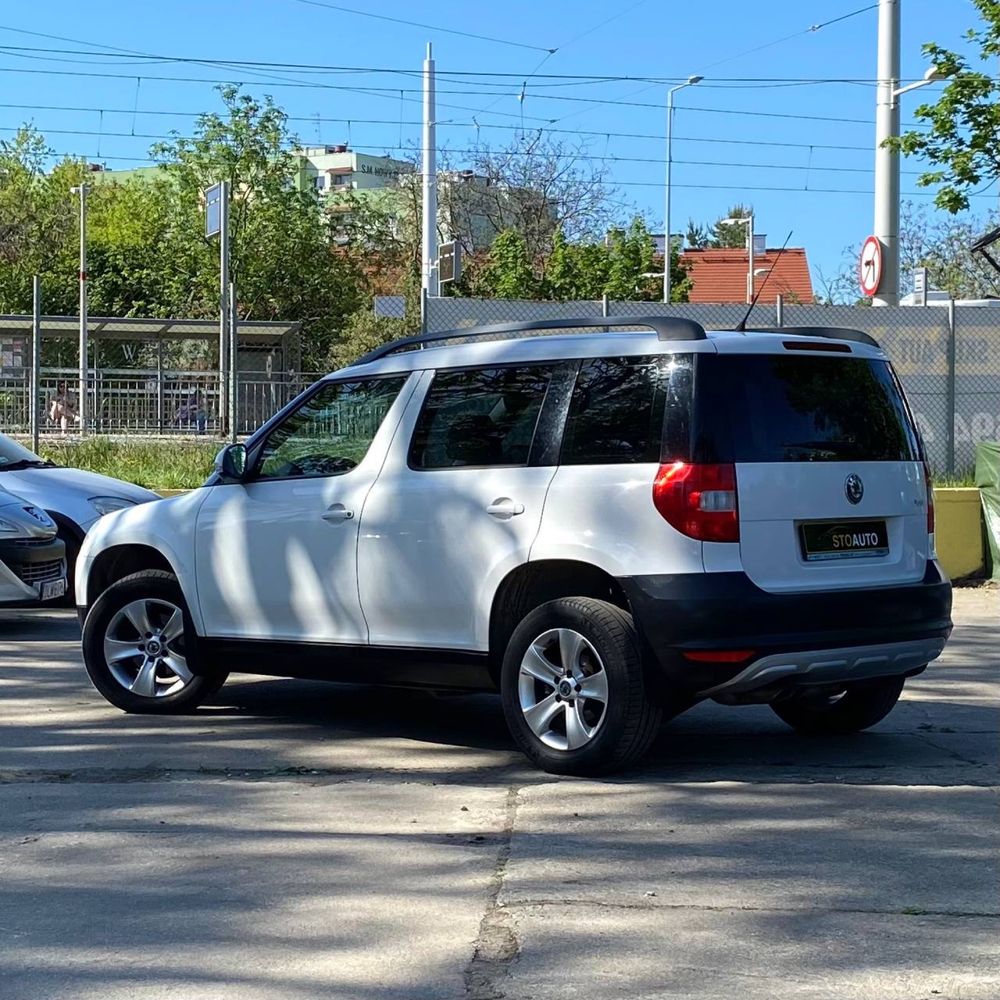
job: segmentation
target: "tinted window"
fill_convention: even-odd
[[[691,371],[691,356],[663,356],[590,359],[582,364],[570,404],[561,457],[562,464],[596,464],[658,462],[663,452],[675,459],[687,458],[689,431]]]
[[[475,466],[524,465],[528,462],[537,423],[550,379],[550,368],[500,368],[470,371],[438,372],[434,378],[414,432],[409,455],[410,466],[417,469],[436,469]]]
[[[389,378],[326,384],[269,434],[258,464],[258,478],[311,478],[339,475],[349,471],[362,461],[385,416],[406,380],[406,375]]]
[[[723,355],[699,358],[697,376],[696,454],[701,461],[753,462],[906,461],[919,459],[919,444],[898,384],[888,363],[860,358],[763,355]]]

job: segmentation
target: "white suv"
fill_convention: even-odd
[[[100,693],[127,712],[186,712],[219,689],[229,671],[467,690],[499,689],[512,736],[532,761],[552,772],[590,774],[621,768],[644,753],[663,718],[708,697],[727,704],[765,703],[796,729],[833,733],[866,729],[890,712],[905,682],[940,654],[950,631],[951,588],[935,561],[932,496],[920,442],[893,368],[872,338],[856,331],[815,329],[709,333],[692,321],[664,317],[541,322],[427,335],[389,344],[314,385],[242,444],[224,449],[210,482],[185,496],[112,514],[98,522],[82,547],[76,577],[86,667]]]

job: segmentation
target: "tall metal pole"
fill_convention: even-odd
[[[236,302],[236,284],[230,281],[228,288],[229,322],[229,347],[230,369],[229,396],[229,430],[231,443],[236,443],[238,430],[237,418],[238,414],[238,381],[239,377]]]
[[[230,186],[228,181],[222,180],[220,184],[220,328],[219,339],[219,413],[220,431],[225,434],[227,416],[229,412],[227,402],[227,359],[230,334],[229,323],[229,279],[230,275],[229,214]]]
[[[882,246],[882,272],[880,286],[872,300],[874,306],[894,306],[899,304],[899,262],[900,166],[898,153],[883,146],[885,140],[899,135],[900,127],[899,103],[896,95],[900,72],[900,16],[901,0],[879,0],[876,127],[875,152],[874,234]]]
[[[423,68],[423,129],[422,176],[422,289],[425,294],[422,300],[426,304],[426,298],[439,296],[437,229],[436,121],[435,96],[435,65],[432,56],[432,45],[428,43]]]
[[[32,450],[37,454],[39,447],[39,402],[40,374],[41,332],[41,281],[40,276],[34,275],[33,284],[32,356],[29,391],[29,421],[32,446]]]
[[[663,293],[663,302],[669,304],[671,300],[671,261],[672,257],[671,236],[671,175],[672,153],[673,98],[677,88],[672,88],[668,90],[667,101],[665,172],[664,258]]]
[[[668,90],[667,101],[665,168],[665,179],[664,252],[663,303],[669,303],[671,295],[671,277],[670,268],[672,247],[670,239],[671,219],[671,184],[673,101],[674,94],[678,91],[701,82],[703,77],[699,75],[690,76],[687,81]]]
[[[748,252],[747,298],[746,300],[748,305],[752,303],[754,295],[755,286],[754,273],[754,217],[751,212],[747,226]]]
[[[81,436],[87,434],[88,418],[88,321],[87,248],[86,234],[87,218],[87,198],[89,186],[84,184],[71,188],[71,193],[80,195],[80,213],[79,282],[79,360],[77,416]]]

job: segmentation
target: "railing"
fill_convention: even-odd
[[[93,433],[166,435],[177,434],[221,435],[224,429],[218,376],[201,372],[158,372],[154,370],[99,370],[90,374],[88,389],[89,431]],[[237,432],[244,435],[253,431],[320,376],[307,373],[289,373],[271,378],[262,373],[246,373],[239,378],[237,402]],[[78,372],[68,369],[42,369],[37,404],[41,434],[59,434],[64,432],[58,410],[52,411],[57,395],[66,399],[66,433],[78,433],[80,427],[74,418],[77,408]],[[0,376],[0,431],[23,435],[30,430],[30,388],[27,368]]]

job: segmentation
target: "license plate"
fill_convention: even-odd
[[[885,556],[889,554],[887,526],[885,520],[813,523],[801,525],[801,534],[804,556],[807,561],[814,561]]]
[[[67,580],[64,578],[42,583],[40,589],[40,599],[43,601],[55,599],[61,597],[66,593],[67,585]]]

